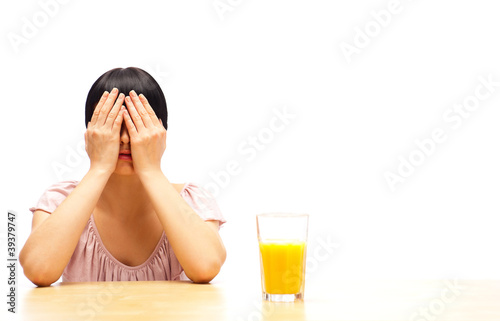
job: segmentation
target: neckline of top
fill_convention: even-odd
[[[106,256],[112,261],[121,267],[127,270],[138,270],[148,265],[153,259],[157,254],[161,246],[166,239],[166,235],[163,229],[162,234],[155,248],[149,257],[144,262],[139,265],[135,266],[130,266],[125,264],[114,257],[108,250],[103,243],[95,222],[93,212],[91,214],[90,221],[95,232],[95,235],[100,246],[103,250]],[[185,183],[180,193],[182,197],[182,194],[190,183]]]

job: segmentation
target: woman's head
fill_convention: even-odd
[[[142,69],[134,67],[118,68],[110,70],[99,77],[92,86],[87,97],[85,109],[85,126],[89,123],[95,108],[105,90],[109,92],[115,87],[122,93],[129,95],[130,90],[134,90],[138,94],[142,94],[147,98],[157,117],[162,120],[163,126],[167,129],[168,112],[165,97],[159,85],[151,75]]]

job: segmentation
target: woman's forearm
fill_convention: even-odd
[[[200,283],[205,283],[210,281],[216,276],[225,260],[226,254],[225,249],[219,234],[192,209],[181,196],[160,170],[139,175],[155,210],[163,227],[176,256],[188,277],[195,282]]]
[[[86,174],[75,188],[61,204],[31,233],[20,253],[19,259],[25,274],[31,281],[38,285],[49,285],[58,280],[62,274],[72,255],[83,231],[111,174],[104,171],[92,170]]]

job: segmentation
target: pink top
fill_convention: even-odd
[[[138,281],[161,280],[189,280],[176,257],[164,231],[155,249],[148,259],[143,264],[136,266],[129,266],[122,263],[112,256],[110,252],[104,247],[94,221],[93,213],[90,218],[81,236],[73,254],[63,273],[62,278],[64,282],[105,281]],[[192,183],[186,183],[180,194],[203,220],[219,220],[219,227],[226,222],[213,196],[206,190]],[[39,209],[52,213],[80,182],[74,181],[61,181],[50,186],[40,198],[36,206],[29,208],[33,212]]]

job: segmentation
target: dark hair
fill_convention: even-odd
[[[129,95],[130,90],[135,90],[138,95],[142,93],[147,98],[157,117],[162,120],[163,125],[167,130],[167,123],[168,117],[167,106],[164,94],[156,80],[148,73],[140,68],[132,67],[126,68],[116,68],[108,71],[99,77],[92,86],[88,94],[85,107],[85,126],[87,126],[91,119],[95,108],[105,90],[109,92],[115,87],[122,93]]]

